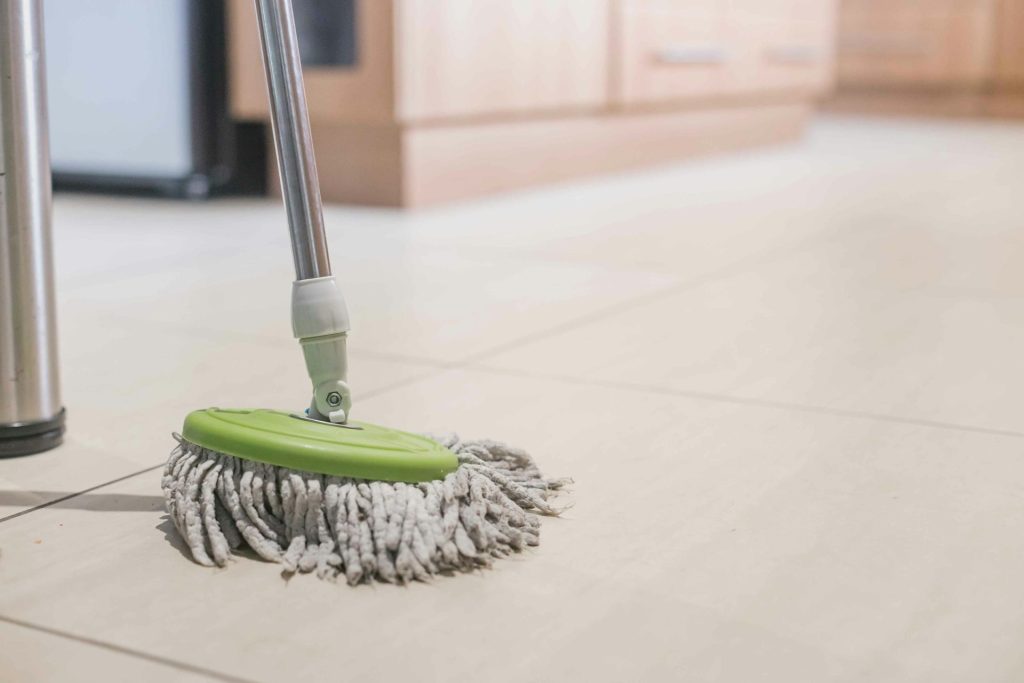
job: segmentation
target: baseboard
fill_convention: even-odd
[[[891,116],[931,116],[938,117],[1011,119],[1024,118],[1024,91],[953,91],[937,90],[915,92],[882,91],[840,91],[823,103],[823,110],[838,113],[854,113]]]
[[[377,125],[313,125],[323,198],[333,202],[412,207],[431,205],[638,167],[675,162],[687,158],[798,139],[805,127],[811,111],[810,101],[803,101],[671,111],[585,114],[546,119],[531,119],[421,126]]]

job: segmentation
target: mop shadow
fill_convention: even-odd
[[[39,490],[0,490],[0,506],[25,507],[30,508],[16,515],[35,510],[50,507],[101,512],[138,512],[153,511],[163,507],[163,496],[102,493],[81,493]]]
[[[0,490],[0,507],[20,507],[27,508],[6,516],[0,516],[0,523],[39,510],[48,508],[81,510],[91,512],[149,512],[164,511],[164,496],[111,493],[79,493],[39,490]],[[154,528],[162,533],[168,544],[189,561],[194,561],[188,546],[177,531],[168,514],[164,512],[161,516],[160,521]],[[234,549],[234,554],[258,560],[258,555],[247,548]]]
[[[161,519],[160,523],[153,527],[162,533],[167,543],[184,557],[192,562],[192,556],[188,546],[177,531],[169,515],[164,514]]]
[[[178,531],[169,515],[165,513],[161,518],[161,522],[153,528],[163,533],[166,541],[185,558],[191,562],[195,561],[187,544]],[[254,551],[246,547],[232,549],[232,555],[238,556],[257,561],[263,561]]]

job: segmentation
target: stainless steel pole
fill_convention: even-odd
[[[3,150],[0,171],[0,457],[39,452],[60,445],[64,430],[64,416],[59,387],[51,237],[51,181],[45,84],[41,0],[0,0],[0,146]]]
[[[255,0],[266,74],[270,85],[271,115],[282,187],[291,233],[293,255],[297,281],[325,277],[332,274],[324,229],[320,193],[302,77],[301,60],[291,0]]]

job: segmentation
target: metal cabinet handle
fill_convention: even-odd
[[[661,48],[655,52],[655,58],[659,63],[669,65],[720,65],[729,61],[729,54],[723,47],[712,45],[678,45]]]

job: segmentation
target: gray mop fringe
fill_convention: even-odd
[[[234,551],[245,544],[263,559],[281,564],[285,575],[315,571],[318,577],[332,580],[342,573],[349,584],[377,581],[400,583],[429,579],[435,575],[489,566],[494,560],[539,544],[539,515],[557,515],[559,511],[548,502],[551,495],[571,480],[544,478],[527,453],[492,440],[460,441],[456,435],[434,438],[456,454],[461,466],[442,480],[413,484],[373,481],[312,474],[245,460],[202,448],[174,434],[178,443],[168,459],[161,482],[168,513],[197,563],[208,566],[226,566]]]

